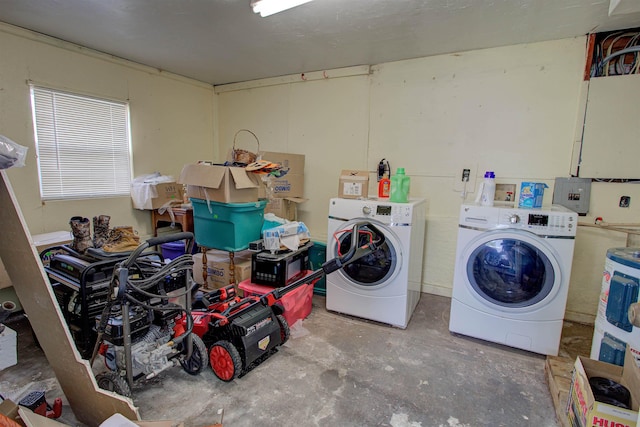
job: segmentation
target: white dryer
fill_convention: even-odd
[[[408,203],[392,203],[383,199],[371,199],[363,200],[334,198],[330,200],[328,226],[327,259],[332,259],[347,251],[351,243],[351,235],[340,231],[353,227],[356,222],[369,221],[384,234],[385,242],[378,250],[331,274],[326,277],[326,306],[328,310],[376,321],[399,327],[405,329],[420,298],[425,231],[426,200],[412,200]]]
[[[556,204],[546,209],[524,209],[462,205],[460,215],[449,329],[453,332],[542,354],[551,355],[558,354],[572,263],[578,214]]]

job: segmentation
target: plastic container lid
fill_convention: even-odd
[[[495,178],[495,175],[493,171],[486,171],[484,177],[485,178]]]
[[[404,175],[405,173],[405,168],[397,168],[396,174]]]
[[[640,269],[640,248],[631,248],[626,247],[622,248],[614,248],[607,250],[607,257],[613,261],[626,266],[637,269]]]

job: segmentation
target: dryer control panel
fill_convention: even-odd
[[[396,203],[385,200],[373,199],[353,199],[331,198],[329,206],[329,218],[332,218],[346,221],[358,218],[365,218],[379,221],[390,226],[405,226],[412,225],[414,218],[416,212],[424,210],[425,199],[413,199],[408,203]]]

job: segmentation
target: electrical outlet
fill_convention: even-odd
[[[628,208],[630,205],[630,196],[621,196],[620,199],[619,203],[619,207],[624,208]]]
[[[466,191],[466,193],[471,193],[475,192],[476,186],[476,175],[477,165],[468,163],[464,163],[459,165],[455,172],[454,176],[453,191],[460,192]]]

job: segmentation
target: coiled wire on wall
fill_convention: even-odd
[[[593,65],[591,71],[591,77],[597,77],[619,75],[640,74],[640,31],[624,31],[612,33],[603,38],[600,42],[595,44],[594,51]]]

